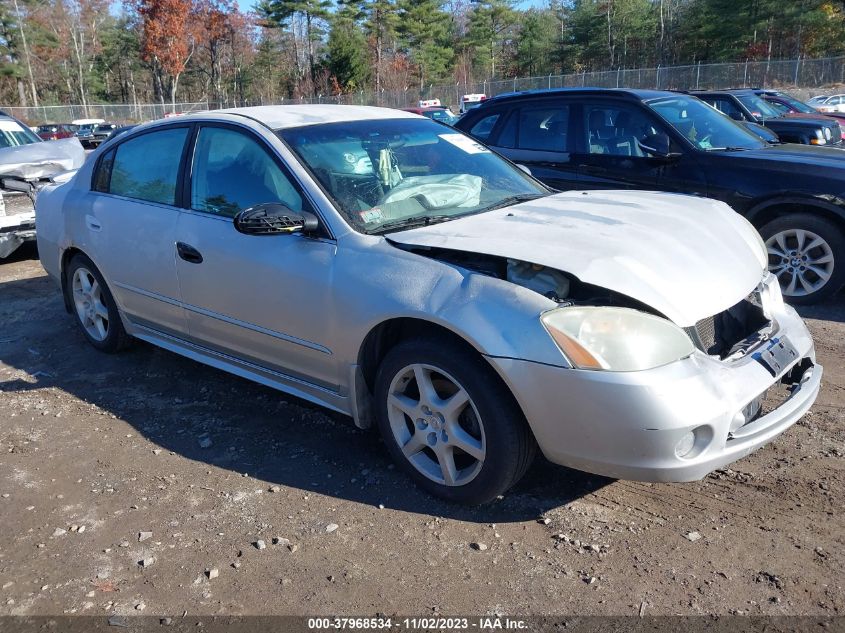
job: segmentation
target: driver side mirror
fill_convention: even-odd
[[[640,149],[655,158],[668,159],[673,159],[681,157],[681,153],[673,153],[671,150],[671,140],[667,134],[663,133],[658,133],[645,136],[637,141]]]
[[[234,217],[234,225],[237,231],[250,235],[264,235],[287,234],[297,232],[314,232],[319,226],[318,218],[313,214],[307,211],[297,212],[293,211],[281,203],[262,203],[242,210]]]

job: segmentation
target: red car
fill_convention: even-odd
[[[55,140],[74,137],[78,127],[71,124],[45,124],[37,127],[37,135],[43,140]]]
[[[829,112],[821,113],[810,105],[803,102],[788,94],[773,90],[763,90],[758,93],[761,97],[781,111],[794,117],[798,117],[819,119],[830,118],[838,120],[842,129],[842,139],[845,140],[845,113],[833,112]]]

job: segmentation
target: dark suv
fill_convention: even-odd
[[[759,89],[736,89],[715,91],[696,91],[690,93],[711,105],[734,120],[757,123],[766,127],[776,134],[782,142],[818,145],[842,145],[842,134],[838,120],[819,114],[815,118],[796,117],[783,112],[765,100]]]
[[[607,89],[561,89],[504,95],[490,99],[457,122],[456,127],[488,145],[511,160],[529,168],[535,177],[556,189],[642,189],[694,194],[722,200],[746,217],[759,229],[768,247],[770,268],[780,279],[786,297],[794,303],[811,303],[835,293],[845,282],[845,151],[809,145],[783,144],[772,145],[691,95],[660,91]]]

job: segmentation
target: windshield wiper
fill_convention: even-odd
[[[483,209],[483,211],[489,211],[536,199],[546,196],[549,194],[536,193],[531,194],[518,194],[507,197]]]
[[[733,146],[728,146],[726,147],[714,147],[706,148],[705,151],[726,151],[730,152],[745,151],[752,148]]]
[[[444,214],[438,215],[415,216],[386,222],[367,233],[377,235],[396,230],[413,228],[421,226],[426,226],[450,220],[461,216],[457,215],[449,215]]]

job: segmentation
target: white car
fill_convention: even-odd
[[[845,95],[839,94],[840,95],[822,96],[817,96],[810,99],[807,103],[820,112],[825,113],[845,112]]]
[[[783,302],[777,279],[767,271],[767,250],[753,226],[720,201],[669,194],[622,191],[554,193],[509,162],[468,137],[421,116],[396,110],[351,106],[305,105],[247,108],[187,115],[138,127],[105,142],[67,184],[45,188],[37,200],[38,240],[42,264],[61,288],[66,305],[91,346],[116,353],[134,337],[352,416],[359,428],[377,424],[392,456],[421,487],[446,499],[477,504],[494,499],[519,480],[538,448],[553,462],[604,475],[652,481],[692,481],[755,450],[793,425],[816,400],[822,373],[809,332],[795,311]]]
[[[84,160],[84,152],[77,139],[65,139],[48,142],[44,141],[30,129],[11,117],[0,115],[0,260],[6,258],[27,242],[36,241],[35,215],[33,203],[37,191],[44,183],[80,166]]]

